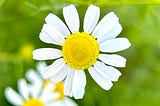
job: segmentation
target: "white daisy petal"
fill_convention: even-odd
[[[79,20],[79,16],[77,10],[74,5],[70,5],[68,6],[63,8],[63,14],[65,21],[72,33],[75,33],[79,31],[80,24]]]
[[[104,77],[99,73],[92,67],[88,69],[90,74],[95,81],[99,86],[105,90],[109,90],[113,85],[111,81]]]
[[[50,77],[59,71],[64,67],[65,63],[66,62],[62,59],[64,58],[60,58],[60,59],[55,60],[51,65],[43,69],[45,70],[41,71],[41,75],[42,75],[44,79],[50,78]]]
[[[18,80],[18,89],[20,93],[24,98],[24,99],[28,99],[29,97],[29,92],[28,85],[26,81],[26,80],[21,78],[21,79]]]
[[[52,88],[52,92],[48,93],[44,96],[42,100],[46,102],[47,102],[51,103],[52,101],[55,102],[54,100],[58,98],[59,94],[58,96],[58,93],[54,93],[53,95],[53,90]],[[50,105],[53,106],[55,105]],[[48,106],[47,104],[46,106]],[[48,91],[47,90],[47,92],[48,92]]]
[[[45,19],[46,23],[54,27],[60,32],[61,32],[61,33],[66,39],[70,34],[70,33],[68,29],[61,19],[59,18],[55,15],[50,13]]]
[[[38,62],[36,65],[36,66],[38,73],[42,73],[41,72],[45,67],[47,67],[47,66],[46,62],[42,61],[43,62]]]
[[[62,102],[62,106],[77,106],[77,104],[71,99],[66,97],[60,102]]]
[[[68,71],[67,76],[64,83],[64,95],[71,96],[72,97],[73,96],[72,91],[72,86],[74,74],[75,70],[71,69],[69,70]]]
[[[17,95],[17,91],[16,93],[12,88],[8,87],[9,88],[6,88],[4,93],[6,97],[7,100],[11,103],[16,106],[21,106],[24,100],[22,98],[18,93]]]
[[[38,60],[47,60],[54,59],[58,58],[62,56],[62,54],[61,50],[50,48],[39,48],[41,49],[37,49],[32,52],[33,54],[33,59]]]
[[[59,45],[63,45],[64,41],[65,41],[64,36],[60,33],[62,32],[60,32],[54,27],[50,25],[46,24],[44,24],[42,30],[42,32],[46,32],[49,36],[50,34],[50,37],[54,39],[58,44],[59,42]]]
[[[59,95],[57,94],[59,93],[53,92],[55,86],[51,83],[47,85],[43,90],[42,94],[40,95],[40,99],[46,102],[48,102],[57,98],[58,98]]]
[[[39,98],[40,92],[41,92],[42,84],[36,83],[30,83],[32,84],[28,85],[29,93],[30,91],[30,96],[35,98]]]
[[[97,40],[99,43],[100,44],[107,40],[112,39],[118,36],[122,30],[122,26],[118,23],[116,23],[110,30],[106,30],[108,31],[102,35],[102,36],[97,39]]]
[[[30,80],[30,84],[28,86],[29,91],[31,96],[34,97],[38,97],[41,90],[41,85],[42,87],[43,80],[39,74],[34,70],[33,69],[28,69],[30,70],[27,70],[26,74],[26,78],[27,78],[29,82]]]
[[[64,67],[51,77],[50,79],[52,83],[57,83],[61,81],[66,77],[68,70],[69,70],[71,69],[67,66],[69,65],[65,65]]]
[[[117,38],[113,39],[106,41],[102,43],[101,43],[99,47],[100,47],[100,51],[105,52],[116,52],[124,50],[130,47],[131,45],[127,38]]]
[[[74,76],[73,77],[72,88],[72,92],[75,99],[82,99],[84,95],[85,91],[86,81],[86,76],[84,71],[82,70],[75,70]]]
[[[114,81],[118,81],[118,79],[121,75],[121,73],[116,69],[110,66],[108,66],[101,62],[97,61],[94,65],[95,70],[99,73],[104,77],[110,80]]]
[[[92,32],[97,23],[99,19],[100,14],[100,10],[99,7],[92,5],[90,5],[87,10],[85,14],[83,26],[84,32],[87,32],[89,34]]]
[[[45,105],[46,106],[59,106],[61,105],[56,105],[58,104],[54,101],[48,101],[50,102],[46,102]]]
[[[32,83],[36,83],[37,84],[38,83],[39,84],[43,83],[43,79],[41,77],[35,70],[31,69],[29,69],[28,71],[27,69],[26,75],[25,75],[27,79],[28,80]]]
[[[116,23],[117,23],[119,19],[118,18],[115,14],[114,12],[111,12],[109,13],[102,18],[102,19],[95,28],[92,34],[94,37],[98,38],[103,35],[107,33],[115,24]]]
[[[99,54],[99,57],[98,58],[103,62],[106,64],[111,65],[117,67],[125,67],[126,65],[126,59],[123,57],[122,56],[113,54],[114,55],[103,54]]]
[[[49,35],[49,34],[44,31],[42,32],[41,32],[39,36],[40,40],[46,43],[58,45],[62,45],[59,43],[54,39],[53,38],[53,37]]]

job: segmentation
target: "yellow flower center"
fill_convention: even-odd
[[[66,39],[62,48],[62,54],[65,61],[69,66],[75,69],[82,70],[86,69],[90,67],[95,63],[97,59],[99,54],[99,50],[98,43],[92,36],[84,32],[80,33],[81,32],[76,32],[78,33],[75,33],[71,35]]]
[[[24,102],[23,106],[45,106],[45,105],[41,100],[34,98],[30,98],[32,99],[28,99],[28,100]]]
[[[64,91],[64,83],[62,82],[58,82],[60,83],[55,84],[55,92],[56,90],[59,94],[59,98],[57,99],[63,99],[65,97],[64,94],[63,89]]]

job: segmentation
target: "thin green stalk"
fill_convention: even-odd
[[[104,6],[160,6],[160,2],[150,2],[152,1],[148,2],[115,2],[101,1],[102,2],[98,1],[100,2],[96,1],[98,2],[93,2],[93,0],[91,1],[87,1],[73,0],[63,0],[66,2],[79,4],[84,5],[95,4],[95,5],[103,7]]]
[[[133,6],[147,6],[149,5],[152,6],[150,5],[155,6],[160,6],[160,2],[107,2],[109,3],[105,2],[99,2],[97,3],[96,4],[96,5],[103,6],[130,6],[128,5]]]

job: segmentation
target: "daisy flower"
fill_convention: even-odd
[[[64,24],[62,20],[55,15],[50,13],[45,19],[46,24],[44,24],[39,37],[43,42],[47,43],[61,46],[61,49],[53,48],[43,48],[37,49],[33,51],[33,58],[36,60],[56,60],[52,64],[43,69],[41,73],[44,79],[50,79],[52,83],[57,83],[64,80],[64,94],[77,99],[83,98],[85,92],[86,80],[85,70],[88,70],[90,74],[97,84],[103,88],[103,89],[108,90],[112,87],[112,81],[117,81],[121,74],[115,67],[125,67],[126,61],[124,57],[114,54],[110,54],[112,53],[124,50],[130,47],[130,43],[127,38],[116,38],[120,33],[122,31],[122,27],[119,22],[119,18],[116,16],[114,12],[111,12],[106,15],[99,21],[100,11],[99,7],[94,5],[90,5],[86,11],[84,18],[83,25],[83,31],[81,32],[79,31],[80,27],[79,15],[74,5],[70,5],[63,8],[63,13],[64,19],[67,25]]]
[[[18,80],[18,86],[19,94],[14,90],[10,87],[8,87],[6,88],[4,93],[6,98],[9,102],[15,106],[51,106],[54,102],[55,101],[50,101],[54,98],[54,94],[50,92],[52,91],[51,90],[52,86],[48,86],[45,90],[38,92],[32,93],[34,92],[30,92],[32,88],[35,92],[36,89],[29,86],[29,84],[27,84],[26,80],[22,78]]]
[[[61,90],[62,88],[57,87],[50,82],[46,81],[44,81],[38,73],[34,70],[31,69],[27,71],[26,76],[28,80],[29,82],[30,80],[30,84],[27,84],[26,80],[22,78],[18,80],[18,86],[19,94],[11,88],[9,87],[8,86],[5,90],[5,95],[8,101],[14,105],[17,106],[52,106],[58,104],[58,106],[78,106],[71,99],[64,96],[63,98],[59,99],[60,97],[61,92],[60,93],[57,91],[61,91]],[[38,65],[38,69],[41,69],[44,65],[45,67],[45,63],[39,63]],[[57,90],[54,89],[56,88]]]

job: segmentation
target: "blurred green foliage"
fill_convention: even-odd
[[[88,6],[88,5],[92,3],[101,7],[101,18],[110,11],[114,11],[120,18],[120,22],[123,27],[123,32],[118,36],[123,36],[128,38],[132,44],[131,48],[127,50],[118,53],[127,58],[127,67],[122,69],[118,69],[123,73],[119,81],[115,83],[111,90],[105,91],[98,86],[93,80],[90,76],[87,71],[87,85],[85,94],[84,99],[80,100],[74,100],[81,106],[152,106],[160,106],[160,70],[159,66],[160,62],[160,0],[105,0],[41,0],[0,0],[0,96],[0,106],[7,106],[11,105],[5,99],[3,93],[6,86],[10,86],[16,89],[16,82],[19,77],[24,77],[25,71],[29,68],[35,68],[35,64],[37,61],[32,61],[31,53],[33,48],[46,47],[53,46],[44,43],[39,40],[39,33],[44,22],[44,19],[47,14],[51,12],[57,15],[62,19],[62,8],[67,5],[72,3],[76,5],[80,15],[81,23],[83,23],[83,17]],[[26,45],[31,46],[25,50]]]

